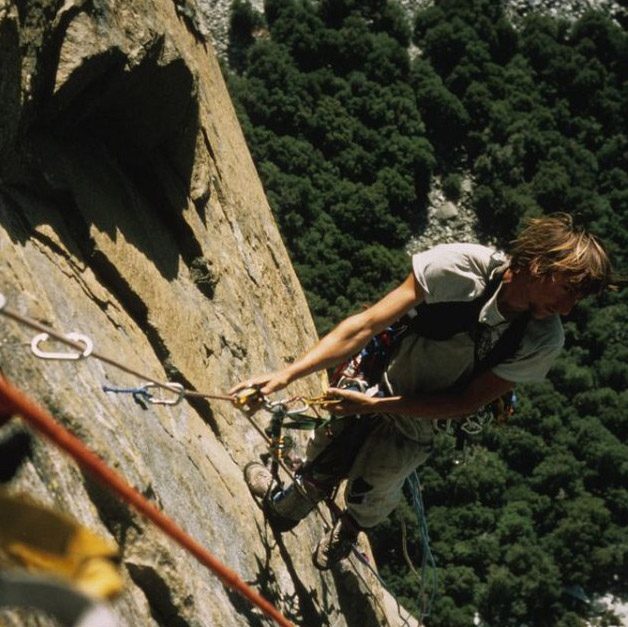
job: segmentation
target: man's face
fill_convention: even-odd
[[[541,276],[529,276],[527,287],[527,294],[530,311],[533,318],[539,319],[547,317],[555,313],[563,316],[568,315],[574,306],[582,296],[576,287],[570,281],[569,275],[559,272]]]

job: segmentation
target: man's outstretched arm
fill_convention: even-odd
[[[237,385],[229,393],[234,394],[247,387],[260,386],[261,393],[266,395],[281,389],[293,381],[312,373],[334,366],[361,350],[371,338],[385,329],[415,306],[423,301],[423,292],[414,275],[410,274],[405,281],[375,304],[362,312],[348,317],[293,363],[280,370],[252,378]]]

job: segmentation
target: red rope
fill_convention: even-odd
[[[32,427],[44,435],[73,458],[82,468],[90,473],[103,484],[142,514],[189,552],[202,564],[211,570],[224,584],[247,599],[283,627],[295,627],[276,608],[244,582],[235,573],[218,561],[215,557],[134,489],[119,475],[108,467],[103,460],[90,450],[78,439],[55,421],[53,417],[34,403],[21,392],[0,376],[0,417],[10,414],[18,414]]]

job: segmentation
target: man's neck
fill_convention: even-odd
[[[529,303],[527,295],[528,274],[522,271],[514,271],[509,268],[504,274],[502,280],[503,284],[498,294],[497,305],[500,312],[507,319],[515,317],[519,314],[529,310]]]

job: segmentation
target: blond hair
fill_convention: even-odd
[[[542,218],[534,218],[526,220],[527,226],[511,244],[509,253],[511,258],[510,266],[514,270],[527,269],[533,276],[541,276],[558,272],[568,275],[570,283],[584,295],[598,293],[612,285],[612,268],[608,253],[600,241],[584,229],[574,226],[572,217],[565,213],[554,213]]]

